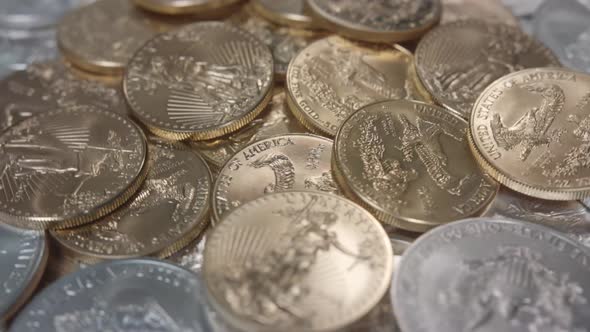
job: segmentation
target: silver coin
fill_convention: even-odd
[[[146,331],[187,331],[208,332],[213,330],[206,311],[207,306],[205,288],[200,279],[192,273],[169,263],[153,260],[137,259],[135,260],[123,260],[91,266],[63,278],[42,291],[27,305],[11,326],[11,331],[57,331],[61,332],[78,331],[115,331],[119,332]]]
[[[0,27],[12,29],[35,29],[47,27],[55,25],[64,13],[77,6],[93,2],[89,0],[2,0],[0,3]]]
[[[393,284],[392,297],[395,313],[403,331],[424,332],[456,332],[460,331],[481,332],[532,332],[537,331],[558,332],[575,331],[586,332],[590,324],[590,251],[579,243],[546,227],[524,222],[485,218],[478,218],[448,224],[435,229],[422,237],[406,251]]]
[[[578,201],[550,201],[532,198],[518,193],[504,187],[502,187],[492,204],[484,216],[491,217],[500,217],[521,220],[543,225],[558,231],[584,244],[585,246],[590,247],[590,214],[584,206]]]
[[[54,30],[48,30],[40,33],[20,35],[0,34],[0,77],[3,77],[14,71],[23,70],[31,63],[45,61],[57,58],[58,54]]]
[[[166,259],[167,260],[176,264],[197,274],[201,273],[204,256],[203,257],[204,253],[206,241],[206,235],[203,235],[182,249]]]
[[[48,252],[46,242],[46,238],[43,232],[22,230],[6,225],[0,223],[0,325],[12,315],[27,299],[32,293],[40,279],[46,264]]]
[[[505,6],[509,7],[513,12],[517,16],[529,16],[534,14],[538,7],[542,4],[544,0],[502,0]]]
[[[532,21],[533,31],[535,36],[553,50],[560,59],[561,62],[567,66],[580,71],[590,72],[590,1],[585,0],[549,0],[544,3],[536,13]]]

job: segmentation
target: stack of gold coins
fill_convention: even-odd
[[[550,50],[520,29],[516,18],[498,0],[483,2],[471,0],[97,0],[62,15],[55,39],[62,57],[31,65],[2,79],[0,97],[0,264],[9,272],[1,273],[0,328],[16,315],[14,328],[28,327],[30,331],[318,331],[395,331],[410,332],[505,331],[584,331],[590,299],[581,286],[590,229],[590,215],[579,201],[590,198],[590,76],[563,68]],[[202,304],[189,320],[178,304],[188,302],[157,291],[168,286]],[[548,261],[553,247],[570,250],[571,262],[563,265]],[[567,298],[569,303],[547,302],[548,298]],[[545,245],[534,234],[548,235]],[[400,294],[423,294],[410,299]]]

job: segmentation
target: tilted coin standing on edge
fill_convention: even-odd
[[[293,133],[304,133],[308,131],[293,117],[291,112],[287,109],[285,92],[283,88],[275,88],[274,95],[267,109],[262,112],[259,117],[237,131],[229,135],[213,140],[206,141],[192,142],[192,146],[196,148],[204,157],[206,160],[217,168],[221,168],[234,154],[253,142],[277,135]]]
[[[386,292],[393,272],[393,261],[391,245],[384,230],[370,213],[346,199],[332,194],[313,192],[284,192],[261,197],[243,205],[229,214],[210,234],[206,245],[203,270],[205,282],[214,306],[235,326],[248,331],[332,331],[346,326],[362,317],[376,305]]]
[[[134,53],[146,42],[154,36],[161,32],[172,28],[181,26],[182,21],[173,23],[153,16],[137,9],[128,1],[112,0],[99,0],[94,3],[71,12],[64,17],[58,27],[58,45],[64,56],[72,63],[85,70],[102,74],[121,74]]]
[[[214,222],[218,223],[230,212],[243,204],[266,194],[290,190],[313,190],[332,193],[337,193],[338,189],[332,177],[330,169],[330,164],[332,149],[332,140],[322,137],[306,134],[286,134],[257,141],[245,147],[229,159],[220,171],[213,188],[213,198],[212,205]]]
[[[488,210],[483,216],[508,218],[525,221],[542,225],[551,228],[564,234],[582,243],[586,246],[590,248],[590,213],[579,201],[551,201],[538,199],[520,194],[503,186]]]
[[[27,119],[12,127],[0,135],[0,167],[3,171],[0,175],[0,215],[1,221],[20,227],[34,229],[58,229],[77,226],[94,220],[110,212],[125,202],[139,187],[146,174],[145,162],[147,153],[145,136],[138,126],[125,117],[95,106],[79,105],[65,110],[49,111]]]
[[[313,28],[314,26],[312,18],[307,12],[305,6],[305,0],[255,0],[250,3],[259,15],[276,24],[290,26],[296,28]]]
[[[524,332],[537,331],[585,331],[590,324],[590,256],[586,247],[548,228],[525,222],[482,218],[462,221],[442,226],[421,237],[406,252],[397,272],[392,291],[394,310],[402,331],[426,332],[489,331]]]
[[[109,111],[125,114],[127,109],[122,90],[111,88],[99,82],[86,79],[79,76],[60,60],[55,61],[31,64],[26,70],[16,72],[0,81],[0,132],[31,116],[62,108],[76,107],[76,105],[94,105]]]
[[[40,280],[46,265],[48,253],[46,239],[44,232],[17,229],[7,225],[0,223],[0,286],[0,326],[10,318],[18,309],[32,294]]]
[[[495,23],[489,23],[473,20],[463,20],[442,25],[429,32],[419,43],[415,53],[417,73],[421,81],[437,102],[447,108],[468,119],[474,103],[481,92],[490,84],[500,77],[520,69],[538,67],[559,66],[558,60],[549,49],[533,39],[516,27]]]
[[[135,195],[125,204],[112,213],[91,224],[65,230],[54,231],[50,233],[65,250],[76,254],[91,262],[113,259],[133,258],[147,256],[162,258],[169,256],[183,247],[199,236],[209,223],[210,192],[212,187],[209,169],[202,157],[192,150],[184,143],[166,141],[153,137],[148,137],[148,171],[145,181]]]
[[[213,331],[206,309],[208,305],[205,286],[197,276],[186,270],[166,262],[146,259],[119,260],[88,267],[62,278],[42,291],[25,307],[12,324],[10,331],[26,332],[43,331],[47,332],[76,331]]]
[[[441,24],[443,24],[459,20],[470,19],[479,19],[485,21],[502,23],[518,27],[520,22],[502,2],[501,0],[489,0],[485,1],[477,0],[441,0],[443,8],[443,12],[441,20]]]
[[[250,6],[244,6],[242,10],[228,18],[228,22],[236,25],[249,32],[259,39],[271,49],[274,61],[274,66],[275,80],[284,82],[290,60],[294,57],[302,50],[312,42],[322,37],[326,33],[309,30],[297,29],[276,25],[256,15],[253,11]]]
[[[237,5],[243,0],[131,0],[135,5],[149,11],[160,14],[171,15],[190,15],[196,18],[204,18],[209,19],[220,18],[235,10]]]
[[[204,22],[190,25],[177,30],[159,35],[144,45],[135,55],[128,66],[124,81],[124,90],[134,115],[141,121],[156,135],[177,140],[191,138],[197,140],[203,140],[215,138],[237,130],[253,120],[264,108],[272,98],[273,72],[273,61],[272,54],[266,45],[249,33],[230,24],[218,22]]]
[[[371,0],[306,0],[309,10],[317,24],[329,29],[334,32],[350,38],[364,41],[389,43],[407,41],[418,38],[440,21],[442,9],[440,0],[416,0],[412,1],[402,0],[379,1]]]
[[[380,221],[409,231],[422,232],[442,224],[481,214],[497,194],[498,185],[479,168],[470,151],[466,136],[468,124],[461,118],[437,106],[412,101],[396,100],[375,103],[362,108],[347,119],[335,138],[332,168],[336,180],[345,194],[369,209]]]
[[[571,200],[580,199],[590,196],[590,161],[588,157],[590,149],[590,75],[559,68],[537,68],[524,70],[505,76],[491,84],[479,97],[471,114],[469,142],[476,159],[483,168],[494,178],[509,188],[526,195],[543,199],[558,200]]]
[[[409,51],[398,45],[390,46],[355,43],[336,36],[332,36],[314,42],[302,51],[291,61],[287,74],[288,104],[293,113],[310,131],[328,136],[334,136],[344,120],[357,109],[373,102],[389,99],[407,99],[428,100],[417,86],[418,82],[414,80],[413,56]]]

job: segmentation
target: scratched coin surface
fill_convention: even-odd
[[[67,14],[59,24],[57,34],[60,49],[68,61],[86,70],[103,74],[118,74],[122,73],[133,54],[146,42],[158,33],[173,27],[180,26],[181,22],[176,24],[156,18],[135,8],[129,1],[111,0],[99,0],[92,4],[78,9]]]
[[[121,88],[112,88],[100,82],[87,79],[78,75],[60,60],[33,64],[25,70],[16,72],[0,81],[0,132],[31,116],[62,108],[70,108],[79,105],[94,105],[109,111],[126,114],[126,105]]]
[[[145,137],[139,127],[124,116],[91,105],[79,105],[60,110],[50,110],[25,120],[3,132],[0,136],[0,170],[0,216],[3,222],[26,228],[39,229],[73,227],[99,218],[122,204],[137,190],[145,173],[144,165],[147,153]]]
[[[295,57],[290,64],[287,75],[288,103],[294,115],[311,131],[333,137],[344,120],[357,109],[373,102],[389,99],[406,99],[427,100],[427,96],[422,95],[414,78],[413,56],[409,51],[398,45],[391,47],[355,43],[336,36],[331,36],[312,43]]]
[[[0,325],[14,314],[20,305],[24,304],[28,298],[33,292],[40,280],[46,265],[48,252],[44,233],[38,231],[22,230],[0,223]]]
[[[440,20],[442,9],[441,0],[417,0],[413,1],[403,0],[306,0],[310,12],[318,23],[334,32],[350,38],[372,42],[381,42],[388,43],[406,41],[416,39],[426,32]]]
[[[124,205],[112,213],[91,224],[65,230],[53,231],[52,236],[67,250],[84,257],[89,261],[140,257],[145,256],[166,257],[177,251],[195,239],[209,223],[209,215],[211,176],[207,166],[201,156],[191,150],[186,144],[169,142],[151,136],[148,140],[148,171],[145,181],[135,195]]]
[[[275,80],[284,81],[287,71],[290,60],[308,45],[315,40],[325,35],[324,33],[310,30],[298,29],[286,27],[274,24],[261,18],[253,13],[249,6],[244,6],[244,9],[229,18],[229,22],[235,24],[254,35],[270,48],[274,59],[274,64]]]
[[[242,0],[132,0],[134,4],[142,8],[156,13],[170,15],[194,15],[198,18],[206,18],[210,19],[215,18],[235,9],[233,5],[237,4]]]
[[[468,124],[462,118],[437,106],[411,101],[398,100],[374,103],[361,109],[348,118],[335,138],[332,166],[336,180],[342,187],[345,194],[363,204],[383,222],[409,231],[422,232],[439,225],[483,213],[496,194],[499,185],[483,173],[472,156],[466,137]]]
[[[313,26],[313,22],[311,16],[305,11],[305,0],[254,0],[252,3],[253,8],[257,11],[257,13],[266,19],[277,24],[291,26],[297,28],[309,28]]]
[[[28,332],[39,331],[53,332],[76,331],[213,331],[205,309],[206,303],[206,288],[202,281],[192,273],[169,263],[145,259],[114,261],[88,267],[65,277],[41,291],[24,309],[12,324],[10,331]]]
[[[470,123],[470,144],[476,158],[480,164],[490,175],[509,188],[529,196],[553,200],[570,200],[581,199],[590,195],[590,79],[590,75],[559,68],[538,68],[520,71],[503,77],[492,84],[482,93],[475,104]]]
[[[397,272],[393,285],[392,298],[396,315],[402,331],[426,332],[491,331],[515,332],[550,331],[587,331],[590,321],[590,254],[585,246],[545,227],[526,222],[481,218],[467,220],[442,226],[423,236],[407,250]]]
[[[419,78],[438,103],[451,110],[460,114],[465,118],[469,118],[475,101],[479,95],[486,87],[497,79],[512,72],[527,68],[555,66],[559,66],[559,62],[550,50],[523,32],[519,28],[497,23],[490,23],[473,20],[463,20],[439,26],[427,34],[419,43],[415,54],[417,71]]]
[[[590,212],[578,201],[551,201],[538,199],[520,194],[505,187],[502,187],[485,216],[510,218],[513,219],[526,221],[542,225],[561,232],[574,239],[578,240],[586,246],[590,248]]]
[[[233,324],[249,331],[333,331],[350,324],[365,315],[378,303],[388,288],[393,270],[392,251],[388,236],[374,217],[359,206],[342,197],[326,193],[297,191],[268,195],[249,202],[230,213],[210,234],[206,245],[203,271],[206,285],[214,305]]]
[[[291,112],[287,109],[285,92],[283,88],[276,88],[271,102],[260,116],[236,132],[226,136],[213,140],[194,142],[193,145],[208,161],[216,167],[220,168],[236,153],[253,142],[277,135],[292,133],[304,133],[308,131],[293,117]]]
[[[134,114],[155,134],[172,139],[181,139],[192,138],[198,140],[212,139],[237,130],[253,120],[264,108],[272,97],[273,73],[273,58],[269,48],[253,35],[228,23],[214,22],[203,22],[193,24],[168,33],[162,34],[148,42],[135,54],[128,67],[124,81],[125,94]]]
[[[508,8],[503,4],[501,0],[489,0],[485,1],[477,0],[442,0],[443,10],[441,21],[442,24],[459,20],[472,19],[479,19],[487,21],[502,23],[514,26],[518,26],[519,24],[518,20]]]
[[[332,148],[332,140],[318,136],[307,134],[286,134],[257,141],[245,147],[232,156],[222,168],[216,180],[213,190],[213,212],[214,220],[217,224],[230,212],[242,204],[257,198],[266,194],[290,190],[313,190],[334,193],[339,192],[330,172],[330,164]]]

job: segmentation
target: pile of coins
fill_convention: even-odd
[[[53,32],[60,57],[47,52],[47,61],[28,60],[0,82],[0,326],[11,331],[361,331],[456,332],[461,331],[590,332],[590,215],[585,205],[590,207],[590,76],[580,62],[567,62],[521,28],[517,17],[498,1],[460,0],[99,0],[91,3],[67,2],[50,13],[39,10],[24,27],[18,0],[7,0],[16,21],[0,21],[0,30],[36,33],[42,28]],[[551,0],[534,10],[542,14]]]

